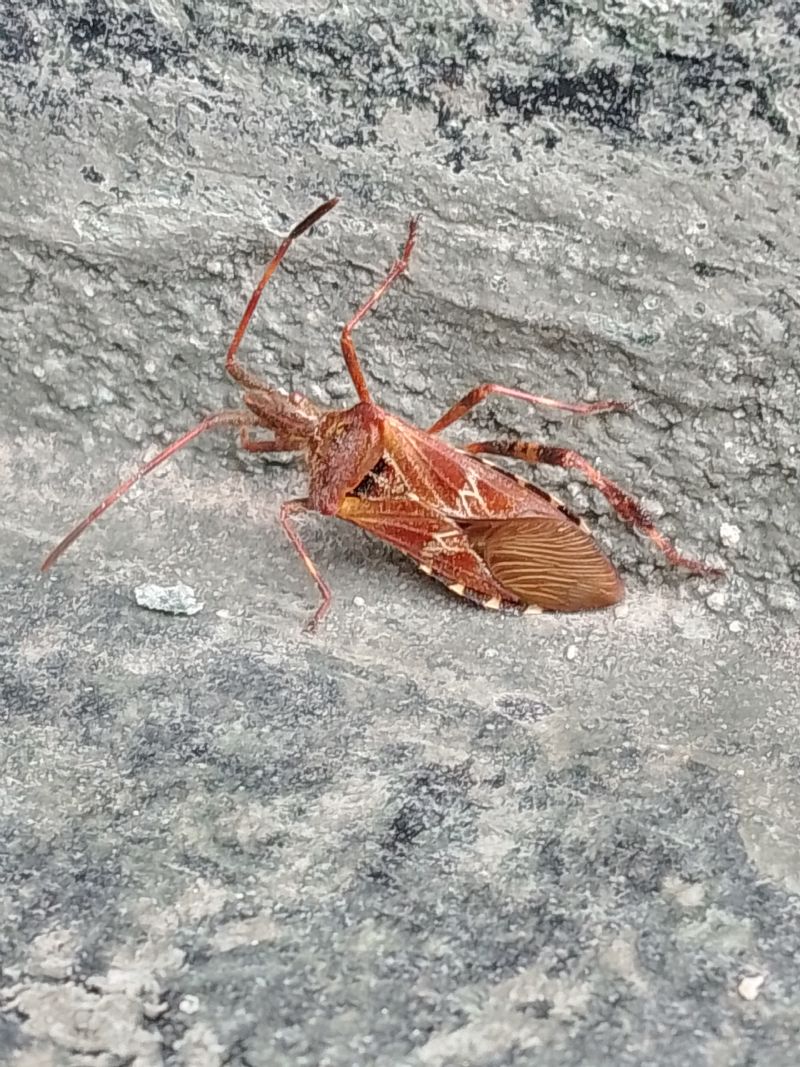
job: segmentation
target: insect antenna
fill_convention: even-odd
[[[293,229],[284,239],[265,269],[249,300],[226,354],[225,361],[225,368],[232,378],[248,388],[263,388],[263,383],[243,367],[236,358],[240,345],[266,285],[281,262],[292,243],[309,229],[323,216],[339,203],[339,197],[333,197],[320,205],[298,224]]]
[[[253,425],[256,420],[250,413],[241,411],[224,411],[210,415],[169,445],[127,479],[123,481],[88,515],[70,531],[45,559],[41,567],[42,572],[48,570],[83,532],[142,478],[170,458],[194,439],[208,430],[224,426],[235,426],[242,427]]]
[[[205,431],[221,426],[235,426],[242,429],[258,424],[258,418],[250,413],[241,411],[224,411],[207,417],[167,447],[126,480],[122,482],[56,546],[43,562],[41,570],[47,571],[82,533],[138,481]],[[236,354],[265,286],[295,239],[302,235],[338,203],[338,198],[334,197],[320,205],[302,220],[283,241],[267,266],[247,305],[227,352],[225,366],[231,376],[246,388],[265,389],[263,384],[236,362]]]

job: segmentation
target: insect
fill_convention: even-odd
[[[578,470],[602,493],[622,519],[649,537],[671,562],[697,574],[719,574],[714,568],[680,555],[634,499],[573,451],[527,440],[485,441],[458,448],[445,442],[439,434],[493,394],[582,415],[624,410],[620,402],[568,403],[492,383],[476,386],[424,431],[384,410],[373,401],[354,345],[353,331],[407,268],[417,234],[417,219],[412,217],[403,249],[383,280],[341,331],[341,351],[359,402],[345,410],[324,410],[299,392],[284,393],[262,381],[237,361],[238,350],[264,289],[291,245],[337,204],[337,197],[320,204],[288,234],[263,272],[226,352],[225,369],[243,390],[243,408],[208,415],[115,488],[46,558],[41,568],[46,571],[83,532],[140,479],[205,431],[225,426],[238,431],[241,448],[253,453],[294,452],[304,454],[308,469],[308,494],[280,505],[280,524],[319,590],[320,603],[307,628],[315,629],[330,608],[331,592],[306,549],[295,526],[296,515],[310,511],[347,520],[413,558],[423,572],[446,584],[450,590],[490,609],[576,611],[610,606],[621,599],[624,587],[614,567],[597,546],[584,522],[548,493],[480,457],[491,454]]]

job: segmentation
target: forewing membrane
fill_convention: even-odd
[[[483,559],[496,581],[525,603],[534,604],[545,610],[562,611],[577,611],[601,608],[618,602],[623,597],[623,585],[612,565],[584,530],[558,514],[464,524],[463,528],[471,546]]]

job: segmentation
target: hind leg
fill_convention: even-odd
[[[602,474],[578,453],[572,450],[529,441],[486,441],[465,446],[465,451],[474,454],[491,454],[507,456],[533,464],[540,463],[580,471],[589,483],[601,492],[622,519],[649,538],[673,565],[684,567],[694,574],[709,576],[720,576],[723,571],[680,554],[668,538],[658,530],[652,520],[634,498]]]

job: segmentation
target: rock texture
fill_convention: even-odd
[[[0,8],[0,80],[5,106],[0,154],[0,404],[2,761],[0,1058],[19,1067],[68,1064],[470,1067],[796,1063],[800,940],[797,779],[800,336],[798,171],[800,24],[794,2],[552,3],[205,4],[54,1]],[[386,549],[328,520],[306,522],[307,542],[337,595],[328,627],[315,639],[301,635],[315,595],[276,523],[278,501],[303,490],[301,469],[242,457],[224,436],[199,441],[100,522],[45,580],[35,568],[49,547],[134,464],[206,413],[236,401],[221,358],[261,265],[292,222],[334,191],[343,204],[295,247],[256,317],[242,358],[272,382],[334,405],[352,402],[337,343],[340,326],[397,254],[409,214],[422,215],[414,266],[357,335],[368,378],[381,404],[424,425],[476,382],[492,380],[568,398],[631,400],[632,415],[569,421],[507,401],[489,401],[452,436],[518,434],[573,445],[640,496],[683,549],[730,569],[722,585],[673,573],[578,481],[541,472],[589,521],[625,576],[630,599],[614,613],[519,620],[481,613],[447,595]],[[186,618],[138,607],[133,589],[185,583],[204,609]]]

